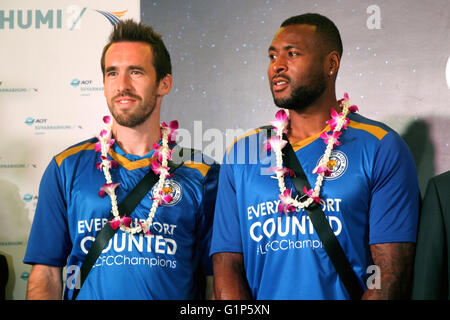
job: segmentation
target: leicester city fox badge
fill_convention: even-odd
[[[324,176],[324,179],[329,180],[333,180],[338,178],[342,176],[345,172],[348,166],[348,159],[346,155],[342,151],[336,150],[332,150],[331,153],[329,160],[327,164],[328,168],[332,171],[331,172],[330,176]],[[323,156],[318,160],[317,165],[321,162]]]
[[[180,201],[182,197],[181,186],[177,181],[171,179],[167,179],[164,184],[162,191],[165,195],[169,195],[173,198],[172,199],[169,203],[163,203],[160,205],[165,206],[171,206],[175,205]],[[151,191],[152,197],[155,197],[154,190],[156,186],[156,184],[152,187]]]

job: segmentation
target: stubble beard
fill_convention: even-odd
[[[132,96],[132,98],[136,99],[138,104],[134,110],[126,110],[126,112],[118,112],[118,108],[116,108],[115,101],[115,97],[110,103],[109,109],[112,115],[115,120],[119,125],[130,128],[134,128],[140,125],[146,121],[150,117],[154,110],[156,105],[155,99],[153,99],[147,103],[143,104],[142,100],[136,96]]]
[[[301,86],[293,87],[292,91],[289,97],[285,98],[276,98],[272,90],[272,93],[275,105],[281,108],[292,110],[299,112],[306,110],[312,104],[322,95],[326,88],[326,84],[324,74],[320,73],[314,78],[313,78],[310,85]]]

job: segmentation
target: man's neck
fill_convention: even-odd
[[[290,125],[288,135],[289,141],[292,143],[304,140],[322,131],[326,127],[326,123],[330,118],[331,109],[334,108],[339,111],[337,102],[335,97],[330,97],[322,96],[315,102],[304,110],[300,112],[291,109],[289,113],[290,117]]]
[[[113,136],[116,142],[125,153],[140,156],[144,156],[150,152],[153,148],[153,144],[159,142],[161,138],[160,131],[159,114],[153,118],[153,113],[145,122],[138,126],[133,128],[124,127],[115,122],[114,123],[112,129]]]

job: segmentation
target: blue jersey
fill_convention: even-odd
[[[331,262],[304,209],[287,214],[278,212],[277,207],[280,202],[278,182],[268,168],[276,165],[274,153],[264,151],[263,142],[268,138],[265,130],[257,129],[240,138],[228,149],[221,167],[211,248],[211,254],[222,252],[242,252],[248,284],[255,299],[346,299],[350,298]],[[350,263],[359,278],[361,286],[365,287],[365,280],[374,272],[369,266],[373,264],[369,248],[371,244],[395,242],[415,242],[418,221],[419,195],[416,169],[409,149],[399,135],[385,125],[365,118],[357,114],[349,114],[349,128],[343,132],[340,138],[341,145],[333,149],[328,165],[332,172],[324,181],[321,190],[322,208]],[[315,186],[317,175],[312,173],[324,154],[326,146],[319,133],[292,145],[311,186]],[[292,182],[287,176],[285,185],[289,189],[294,189]],[[324,130],[329,131],[329,125]]]
[[[173,172],[174,176],[167,179],[162,191],[173,196],[172,202],[158,206],[149,235],[130,235],[119,229],[102,252],[87,277],[77,299],[195,299],[200,297],[197,274],[212,275],[212,266],[209,256],[213,217],[219,167],[210,159],[203,161],[202,154],[196,153],[192,161],[187,161]],[[71,299],[79,269],[96,236],[111,215],[111,199],[106,195],[103,199],[98,196],[99,189],[105,182],[104,174],[95,167],[100,160],[100,153],[94,151],[95,138],[69,148],[52,159],[44,174],[40,185],[39,198],[26,252],[24,262],[31,264],[42,264],[61,267],[67,266],[67,277],[64,298]],[[119,204],[150,169],[152,151],[143,158],[126,154],[115,143],[109,154],[118,164],[117,168],[110,169],[113,182],[121,184],[116,190]],[[152,188],[131,215],[135,222],[147,220],[152,204]]]

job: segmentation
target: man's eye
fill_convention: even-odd
[[[269,54],[269,58],[270,60],[274,60],[276,57],[276,55],[274,54]]]
[[[295,51],[291,51],[288,53],[290,57],[298,56],[299,54],[299,53]]]
[[[117,72],[111,71],[113,72],[108,72],[105,74],[109,77],[113,77],[117,75]]]

